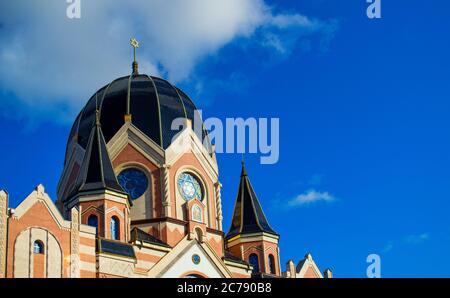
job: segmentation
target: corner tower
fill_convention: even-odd
[[[75,183],[70,195],[62,203],[64,213],[67,214],[73,207],[77,207],[81,213],[81,223],[89,225],[97,228],[97,235],[100,237],[122,241],[128,241],[130,228],[129,210],[132,203],[128,195],[122,188],[117,180],[108,154],[97,111],[96,114],[96,124],[91,130],[86,147],[86,151]]]
[[[242,167],[240,181],[230,229],[226,237],[226,248],[232,254],[251,264],[255,275],[267,274],[280,276],[279,249],[278,244],[279,236],[269,224],[260,203],[250,182],[244,163],[242,163]]]

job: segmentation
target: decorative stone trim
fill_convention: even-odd
[[[218,180],[214,185],[215,194],[216,200],[217,221],[217,225],[219,230],[222,230],[222,224],[223,216],[222,211],[221,192],[222,185]]]
[[[79,241],[79,232],[81,221],[81,214],[77,208],[78,207],[71,208],[71,241],[70,264],[70,278],[80,278],[80,270],[79,249],[80,244]]]
[[[0,190],[0,278],[6,277],[6,256],[7,246],[6,248],[7,242],[7,232],[8,226],[7,228],[8,218],[8,194],[4,190]]]
[[[163,208],[163,212],[164,216],[170,217],[171,215],[171,210],[170,205],[171,207],[170,198],[170,177],[169,173],[170,165],[164,164],[161,168],[162,175],[161,176],[163,177],[162,182],[162,188],[161,186],[162,192],[162,196],[163,200],[162,202]]]

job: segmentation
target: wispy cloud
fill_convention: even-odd
[[[335,197],[328,192],[320,192],[313,189],[312,189],[295,197],[295,198],[289,201],[288,202],[288,206],[293,207],[308,205],[319,202],[324,202],[328,203],[336,201],[336,197]]]
[[[0,11],[0,91],[9,92],[36,115],[40,111],[56,111],[57,118],[72,120],[74,114],[98,88],[115,78],[129,72],[131,58],[131,50],[127,39],[134,36],[142,42],[137,54],[142,72],[165,76],[176,83],[193,77],[196,66],[205,59],[217,53],[220,49],[236,40],[246,40],[256,46],[285,55],[289,54],[300,37],[312,34],[323,35],[323,40],[328,39],[337,28],[335,23],[312,18],[299,12],[285,12],[268,5],[264,0],[190,0],[157,1],[139,0],[131,1],[115,0],[82,1],[81,19],[71,20],[66,17],[67,1],[40,0],[17,0],[4,2]]]
[[[389,241],[385,246],[382,251],[384,253],[390,252],[394,247],[394,245],[392,241]]]
[[[407,235],[396,241],[389,241],[382,250],[383,253],[387,253],[391,251],[396,247],[399,247],[407,245],[412,246],[421,244],[427,241],[431,238],[430,237],[429,233],[423,233],[419,234],[413,234]]]
[[[429,238],[429,234],[427,233],[423,233],[421,234],[415,235],[411,235],[405,236],[403,240],[405,243],[412,244],[419,244],[423,242],[428,240]]]

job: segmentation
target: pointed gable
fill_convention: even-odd
[[[314,260],[313,259],[311,254],[307,252],[304,259],[299,262],[296,268],[296,274],[298,278],[323,278],[323,276]]]
[[[87,145],[83,161],[75,184],[72,193],[69,198],[81,193],[88,192],[102,191],[109,190],[121,193],[126,194],[120,185],[115,175],[111,161],[107,151],[106,143],[98,120],[97,124],[92,128]]]
[[[244,163],[242,163],[242,168],[239,187],[232,220],[230,229],[226,237],[226,238],[230,238],[240,234],[250,234],[263,232],[275,235],[278,235],[270,226],[264,213],[260,203],[251,184],[246,171]]]

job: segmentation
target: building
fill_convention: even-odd
[[[64,167],[58,186],[56,203],[47,195],[43,186],[39,185],[15,208],[8,208],[8,192],[0,190],[0,277],[219,277],[223,278],[236,277],[332,277],[329,268],[322,274],[309,253],[296,265],[290,260],[283,271],[280,263],[279,234],[270,226],[243,163],[230,230],[225,235],[222,225],[222,204],[219,172],[214,149],[202,124],[194,103],[184,92],[163,79],[138,73],[138,64],[134,61],[132,74],[117,79],[97,91],[75,119],[67,144]],[[172,130],[171,125],[175,118],[183,119],[184,128],[181,132]],[[200,134],[193,129],[197,124],[200,128]]]

